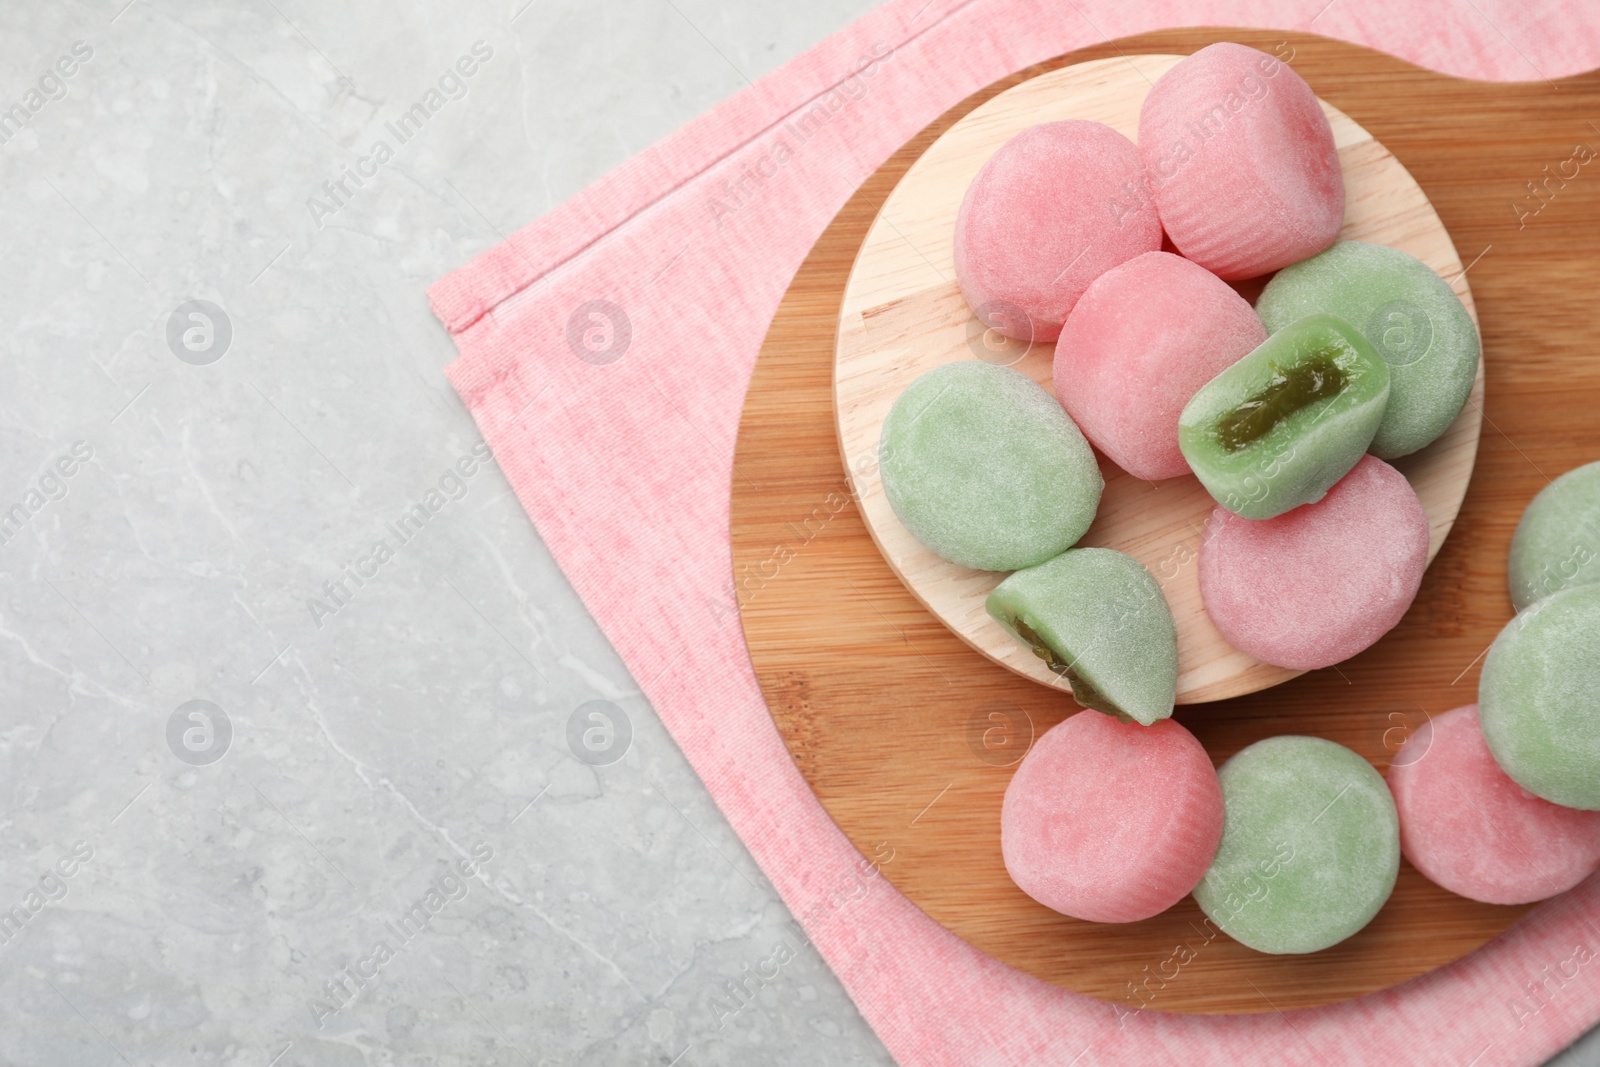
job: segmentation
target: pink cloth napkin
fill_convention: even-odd
[[[740,836],[894,1056],[903,1064],[1430,1064],[1485,1067],[1542,1062],[1600,1016],[1600,877],[1549,904],[1470,958],[1394,989],[1320,1009],[1225,1018],[1134,1012],[1044,984],[983,955],[933,922],[882,879],[857,878],[862,858],[828,818],[796,769],[772,723],[746,655],[733,592],[728,532],[734,439],[749,374],[779,298],[816,238],[860,183],[913,134],[967,95],[1031,63],[1110,38],[1177,25],[1242,25],[1335,35],[1459,77],[1506,80],[1556,78],[1600,66],[1600,26],[1586,2],[1559,3],[1533,14],[1518,0],[1349,0],[1255,3],[1214,0],[1110,4],[1053,0],[893,0],[703,116],[430,289],[431,303],[462,352],[448,372],[541,535]]]

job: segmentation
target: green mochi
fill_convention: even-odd
[[[1512,619],[1495,639],[1484,662],[1479,689],[1479,719],[1485,739],[1497,763],[1520,786],[1550,802],[1572,808],[1600,811],[1600,585],[1578,585],[1544,597]]]
[[[1380,424],[1389,393],[1389,367],[1357,329],[1337,317],[1319,313],[1287,325],[1202,387],[1184,408],[1179,421],[1179,447],[1200,481],[1220,504],[1244,518],[1265,520],[1319,499],[1362,458]]]
[[[1518,612],[1547,595],[1572,586],[1600,582],[1600,461],[1567,472],[1541,490],[1524,512],[1512,540],[1508,570],[1511,598]]]
[[[884,423],[880,444],[880,470],[887,499],[900,520],[920,542],[945,559],[977,570],[1014,570],[1044,562],[1075,544],[1094,520],[1104,483],[1090,445],[1059,403],[1024,373],[973,359],[944,365],[920,375],[897,399]]]
[[[1012,574],[998,585],[987,598],[986,609],[1010,634],[1045,660],[1048,667],[1068,681],[1078,704],[1147,726],[1172,715],[1178,670],[1176,629],[1171,610],[1157,581],[1140,562],[1122,553],[1099,547],[1066,551],[1050,561]]]
[[[1278,736],[1255,743],[1228,760],[1219,771],[1225,809],[1223,834],[1215,859],[1193,894],[1201,909],[1220,929],[1247,946],[1269,954],[1310,953],[1335,945],[1363,929],[1388,900],[1396,881],[1400,855],[1398,816],[1391,793],[1378,773],[1357,753],[1332,741],[1308,736]]]
[[[1342,241],[1314,257],[1281,269],[1262,291],[1255,308],[1270,334],[1305,316],[1317,312],[1333,314],[1356,326],[1390,367],[1391,390],[1384,416],[1369,448],[1374,455],[1388,460],[1413,453],[1439,437],[1456,420],[1470,393],[1479,361],[1480,340],[1472,319],[1449,285],[1424,263],[1396,248],[1356,241]]]

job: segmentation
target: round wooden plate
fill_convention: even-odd
[[[1154,1010],[1221,1013],[1264,1012],[1331,1002],[1395,985],[1459,958],[1502,931],[1528,909],[1477,904],[1435,887],[1404,862],[1391,900],[1368,928],[1339,946],[1304,957],[1262,956],[1222,936],[1208,939],[1192,898],[1145,922],[1115,926],[1076,922],[1034,903],[1008,880],[999,851],[998,809],[1014,766],[1033,738],[1075,711],[1064,695],[1004,669],[968,646],[912,596],[870,538],[842,468],[832,402],[837,326],[850,270],[880,208],[913,163],[956,121],[1005,90],[1049,71],[1125,53],[1188,53],[1220,39],[1281,53],[1327,102],[1371,131],[1413,174],[1464,255],[1481,314],[1488,390],[1476,467],[1458,518],[1405,620],[1378,645],[1334,670],[1316,671],[1249,696],[1177,709],[1217,763],[1260,738],[1287,733],[1316,734],[1350,746],[1383,770],[1397,745],[1429,716],[1474,700],[1481,656],[1511,614],[1504,565],[1522,507],[1556,474],[1600,457],[1600,362],[1592,357],[1593,279],[1600,276],[1600,177],[1576,163],[1600,144],[1600,71],[1548,85],[1463,82],[1340,42],[1304,35],[1210,28],[1160,32],[1098,45],[1025,70],[974,95],[931,124],[871,175],[823,233],[780,302],[753,373],[739,430],[731,488],[733,579],[752,664],[778,729],[799,769],[839,827],[901,892],[939,923],[998,960],[1071,990]]]
[[[1070,685],[987,616],[984,599],[1006,574],[973,570],[944,560],[922,545],[899,521],[888,504],[875,459],[882,426],[893,402],[916,377],[941,364],[979,357],[1015,366],[1052,392],[1053,344],[1004,343],[972,314],[955,281],[952,240],[958,206],[977,171],[1011,136],[1042,122],[1081,118],[1102,122],[1136,140],[1140,107],[1153,82],[1183,57],[1143,54],[1089,61],[1039,75],[996,96],[959,119],[917,158],[888,198],[863,240],[843,295],[839,318],[834,389],[839,438],[857,505],[888,563],[922,603],[974,649],[1010,670],[1070,694]],[[1193,476],[1152,483],[1135,478],[1101,457],[1106,487],[1095,523],[1080,544],[1115,548],[1138,558],[1160,581],[1178,627],[1178,703],[1200,703],[1256,692],[1301,673],[1261,662],[1229,645],[1204,612],[1192,555],[1215,502]],[[1401,163],[1364,129],[1337,109],[1324,104],[1339,152],[1348,198],[1341,237],[1394,246],[1419,258],[1447,280],[1476,320],[1474,304],[1454,244],[1426,196]],[[1450,532],[1471,476],[1481,425],[1483,379],[1481,362],[1471,402],[1440,440],[1397,464],[1418,492],[1431,523],[1430,562]]]

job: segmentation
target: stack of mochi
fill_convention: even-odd
[[[1511,598],[1517,613],[1489,647],[1482,670],[1477,703],[1435,717],[1406,740],[1386,775],[1398,808],[1402,850],[1409,861],[1436,884],[1471,899],[1498,904],[1530,903],[1566,891],[1600,868],[1600,655],[1600,462],[1567,472],[1544,488],[1526,509],[1513,537],[1508,570]]]
[[[1442,716],[1409,740],[1387,783],[1359,754],[1309,735],[1265,738],[1215,770],[1198,740],[1176,721],[1177,629],[1159,583],[1137,559],[1111,549],[1074,547],[1095,519],[1104,485],[1095,452],[1142,480],[1195,476],[1216,501],[1198,555],[1204,610],[1232,645],[1265,662],[1301,671],[1327,667],[1365,650],[1398,623],[1416,596],[1428,558],[1429,521],[1408,480],[1387,462],[1423,449],[1456,420],[1479,366],[1479,335],[1459,299],[1431,268],[1398,249],[1339,239],[1346,193],[1331,128],[1310,86],[1274,56],[1222,42],[1180,61],[1154,85],[1141,108],[1138,145],[1098,122],[1064,121],[1032,127],[1003,145],[972,180],[957,217],[953,249],[959,285],[982,323],[1023,341],[1054,341],[1054,397],[1019,371],[977,360],[943,365],[917,378],[895,402],[883,425],[879,463],[887,499],[906,528],[937,555],[968,568],[1009,572],[986,602],[991,617],[1069,683],[1081,711],[1043,735],[1019,766],[1002,805],[1001,848],[1012,880],[1042,904],[1083,920],[1126,923],[1155,915],[1191,893],[1218,928],[1263,953],[1309,953],[1362,930],[1392,893],[1402,852],[1438,884],[1481,900],[1529,900],[1565,890],[1600,864],[1600,813],[1600,778],[1600,660],[1583,652],[1600,644],[1600,560],[1586,589],[1565,589],[1525,608],[1488,654],[1479,705]],[[1534,504],[1513,554],[1519,608],[1600,556],[1600,473],[1592,472]],[[1254,307],[1229,282],[1268,277]]]

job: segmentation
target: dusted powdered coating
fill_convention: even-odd
[[[1381,776],[1357,753],[1326,739],[1303,736],[1278,736],[1255,743],[1228,760],[1219,771],[1225,809],[1223,834],[1214,862],[1193,892],[1198,905],[1219,928],[1250,948],[1272,954],[1313,953],[1342,941],[1364,928],[1389,898],[1397,877],[1400,852],[1396,806]]]
[[[1146,568],[1130,556],[1103,547],[1070,550],[1045,563],[1014,573],[999,584],[986,599],[987,612],[1071,684],[1075,700],[1084,706],[1148,725],[1171,715],[1175,700],[1177,672],[1176,626],[1161,587]]]
[[[1164,230],[1183,255],[1228,281],[1258,276],[1307,258],[1329,247],[1337,237],[1344,217],[1345,190],[1331,127],[1313,91],[1298,74],[1274,57],[1236,43],[1211,44],[1178,63],[1157,81],[1142,106],[1138,141]]]
[[[1098,122],[1072,120],[1037,125],[1013,137],[988,160],[967,190],[957,216],[953,250],[957,280],[971,307],[992,312],[984,320],[1002,333],[1022,340],[1055,341],[1069,312],[1090,283],[1111,267],[1160,247],[1162,231],[1135,145],[1120,133]],[[1022,313],[992,314],[997,307]]]
[[[1386,776],[1397,807],[1403,855],[1431,881],[1459,895],[1490,904],[1519,904],[1542,900],[1571,889],[1600,866],[1600,812],[1581,811],[1555,805],[1528,792],[1509,778],[1494,760],[1481,734],[1476,704],[1438,715],[1405,741]]]
[[[1468,312],[1448,285],[1429,266],[1396,248],[1356,241],[1342,241],[1313,258],[1282,268],[1265,287],[1255,307],[1268,332],[1274,332],[1307,315],[1320,312],[1336,315],[1357,327],[1389,365],[1391,389],[1385,413],[1369,449],[1382,459],[1396,458],[1417,451],[1439,437],[1456,419],[1470,394],[1479,360],[1479,336]]]
[[[1206,872],[1223,831],[1223,800],[1217,775],[1203,747],[1185,727],[1170,719],[1148,726],[1121,723],[1095,711],[1076,713],[1040,737],[1019,766],[1006,791],[1001,816],[1001,849],[1009,876],[1030,898],[1074,918],[1107,923],[1133,922],[1157,915],[1184,897]]]
[[[1406,478],[1381,460],[1366,456],[1320,500],[1268,520],[1243,519],[1219,505],[1211,515],[1199,550],[1198,581],[1207,614],[1230,644],[1262,661],[1290,669],[1313,670],[1336,664],[1366,649],[1399,623],[1416,595],[1428,562],[1429,528],[1426,512]]]
[[[941,366],[918,377],[895,402],[884,424],[880,444],[880,470],[889,503],[906,528],[928,548],[951,562],[982,570],[1013,570],[1046,561],[1074,544],[1093,522],[1104,483],[1090,445],[1051,395],[1019,371],[978,361],[964,361]]]
[[[1567,472],[1541,490],[1525,510],[1511,543],[1508,576],[1512,601],[1518,612],[1543,597],[1568,587],[1600,582],[1600,461]]]
[[[1516,783],[1552,803],[1585,810],[1600,810],[1600,585],[1581,585],[1544,597],[1511,620],[1494,641],[1484,661],[1479,690],[1479,716],[1486,741],[1497,762]]]
[[[1312,315],[1286,326],[1202,387],[1185,407],[1179,419],[1179,446],[1196,475],[1220,504],[1246,519],[1269,519],[1319,499],[1360,460],[1381,421],[1389,392],[1389,367],[1352,325],[1331,315]]]
[[[1200,266],[1166,252],[1148,252],[1108,271],[1090,285],[1069,316],[1054,353],[1055,393],[1091,442],[1120,467],[1139,478],[1153,481],[1185,475],[1191,470],[1178,445],[1177,430],[1181,410],[1202,385],[1259,345],[1268,335],[1248,303],[1231,287]]]

